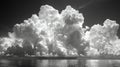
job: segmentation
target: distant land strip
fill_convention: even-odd
[[[17,57],[9,56],[0,56],[0,59],[19,59],[17,60],[21,59],[22,61],[22,59],[27,60],[31,60],[36,59],[34,60],[44,59],[42,60],[47,59],[54,59],[52,60],[57,59],[72,59],[85,60],[93,60],[91,59],[95,60],[94,59],[98,60],[96,59],[101,60],[110,60],[108,59],[113,60],[118,60],[116,59],[120,60],[120,57],[116,56],[118,57],[89,57],[83,56],[85,57],[81,56],[83,57],[79,56],[81,57],[50,57],[46,56],[34,57],[29,57],[31,56],[25,57],[19,57],[15,56]]]

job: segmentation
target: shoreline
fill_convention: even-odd
[[[37,57],[39,56],[35,57],[27,56],[23,57],[11,56],[0,56],[0,59],[22,59],[20,60],[25,59],[23,60],[27,59],[25,60],[29,59],[27,60],[34,59],[54,59],[52,60],[56,59],[60,59],[58,60],[63,59],[72,59],[85,60],[89,60],[94,59],[92,60],[96,59],[101,60],[105,60],[109,59],[114,60],[120,59],[120,57],[79,57],[81,56],[77,57],[66,57],[68,56],[64,57],[50,57],[46,56],[48,57],[44,56],[41,56]]]

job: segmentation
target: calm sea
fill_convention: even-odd
[[[0,67],[120,67],[120,60],[109,60],[111,59],[107,60],[91,60],[93,59],[87,60],[69,59],[70,60],[66,59],[60,59],[62,60],[58,59],[60,60],[56,59],[52,60],[53,59],[47,60],[48,59],[42,60],[44,59],[40,60],[41,59],[35,60],[30,60],[26,59],[28,60],[21,59],[23,60],[18,59],[20,60],[16,59],[12,60],[14,59],[11,59],[7,60],[9,59],[0,59]]]

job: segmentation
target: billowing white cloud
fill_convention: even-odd
[[[116,55],[117,54],[118,56],[119,50],[115,48],[117,47],[115,46],[120,46],[119,42],[120,42],[117,35],[117,31],[119,27],[119,24],[115,23],[117,22],[109,19],[106,19],[104,23],[103,22],[103,26],[98,24],[92,26],[90,30],[91,31],[87,31],[86,34],[85,38],[86,37],[85,39],[88,41],[89,41],[90,46],[98,50],[100,52],[98,53],[104,54],[102,53],[107,54],[112,54]]]
[[[45,55],[54,54],[52,55],[67,56],[77,56],[80,54],[85,54],[85,49],[87,45],[87,47],[86,51],[87,55],[99,55],[102,53],[104,53],[118,55],[120,54],[119,50],[114,50],[119,47],[120,47],[120,41],[117,35],[117,31],[120,25],[115,22],[117,21],[113,21],[108,19],[103,23],[103,25],[98,24],[94,25],[90,28],[87,25],[86,28],[83,28],[84,19],[83,15],[69,5],[63,10],[62,10],[60,14],[56,9],[49,5],[42,5],[38,14],[39,15],[33,14],[31,18],[29,18],[22,23],[14,25],[12,33],[8,33],[9,37],[5,37],[0,39],[1,47],[3,47],[2,51],[3,50],[7,50],[8,47],[14,46],[17,44],[21,47],[28,46],[32,46],[32,48],[36,50],[36,54],[38,55],[40,54]]]
[[[63,19],[66,24],[77,24],[75,23],[79,24],[80,27],[82,27],[82,25],[84,22],[84,18],[81,12],[80,14],[78,10],[76,10],[69,5],[68,5],[65,10],[64,9],[61,13]]]
[[[41,51],[45,51],[47,55],[47,52],[52,49],[52,50],[57,52],[57,51],[62,54],[65,55],[72,53],[71,54],[71,55],[75,53],[76,55],[78,54],[76,54],[78,49],[79,49],[78,47],[80,43],[79,42],[83,34],[82,27],[83,21],[84,23],[84,18],[82,14],[78,11],[74,9],[70,6],[67,6],[66,9],[61,12],[61,14],[59,14],[58,10],[54,9],[53,7],[48,5],[43,5],[45,6],[41,6],[40,11],[38,16],[35,14],[31,15],[33,16],[27,20],[24,20],[24,23],[18,24],[15,25],[13,29],[14,33],[16,38],[20,38],[26,41],[30,42],[33,47],[36,48]],[[68,50],[70,46],[68,45],[66,45],[68,40],[69,40],[70,36],[72,36],[75,34],[71,35],[69,35],[76,31],[78,31],[78,32],[77,36],[79,37],[78,40],[74,38],[76,40],[73,40],[79,43],[75,43],[78,45],[70,44],[73,47],[70,52],[69,50]],[[39,47],[37,46],[35,45],[39,45]],[[52,48],[57,48],[55,49]],[[50,45],[51,44],[53,45]],[[51,46],[53,47],[50,47]],[[73,52],[72,50],[73,49]]]

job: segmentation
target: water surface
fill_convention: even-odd
[[[49,59],[42,60],[44,59],[39,60],[41,59],[36,60],[34,59],[35,60],[29,59],[30,60],[26,59],[28,60],[20,59],[0,59],[0,67],[120,67],[120,60],[114,60],[108,59],[110,60],[105,60],[101,59],[103,60],[89,59],[87,60],[83,59],[85,60],[75,59],[55,59],[53,60],[51,59],[47,60]]]

